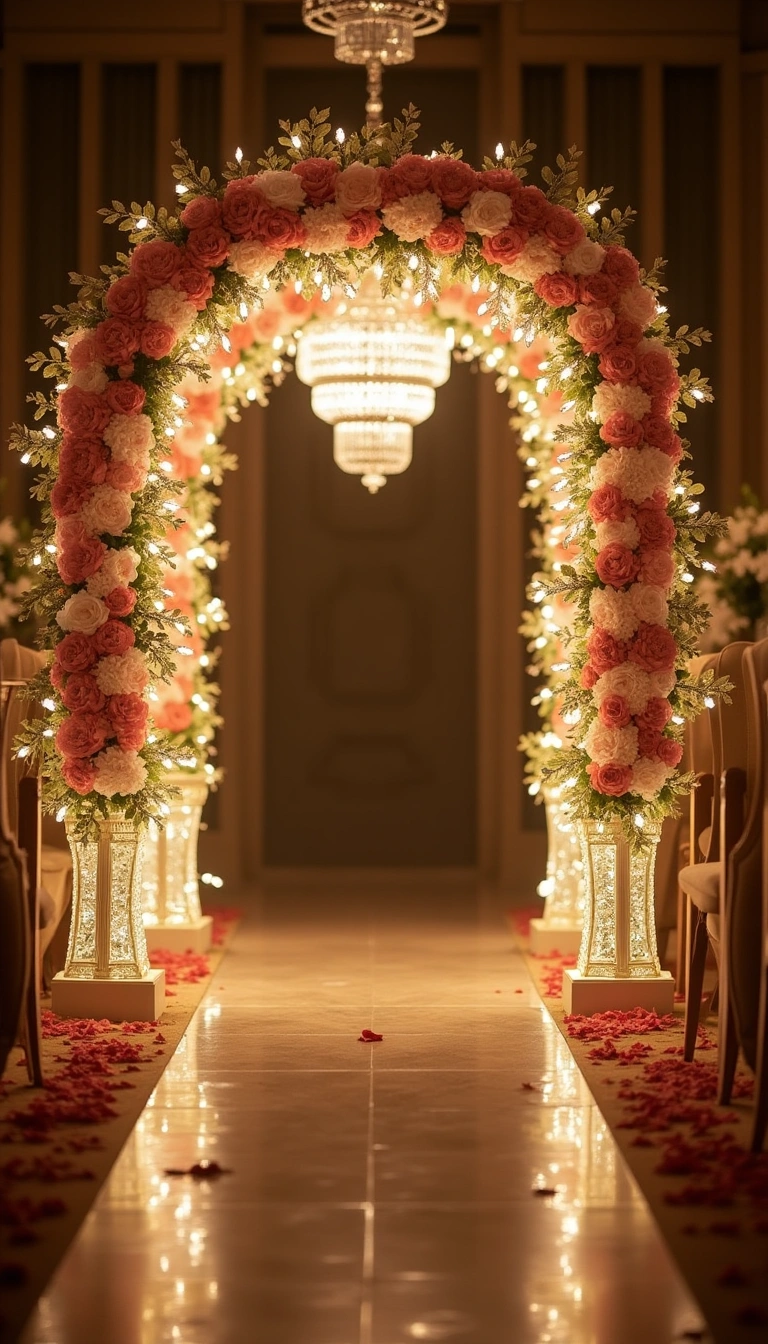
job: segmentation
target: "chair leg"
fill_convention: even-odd
[[[730,1104],[739,1052],[739,1043],[733,1015],[729,1010],[727,994],[722,994],[719,1011],[718,1074],[718,1105]]]
[[[756,1064],[753,1123],[751,1146],[753,1152],[762,1152],[768,1127],[768,966],[764,966],[761,985],[760,1014],[758,1026],[758,1046]]]
[[[684,1059],[689,1062],[693,1060],[694,1056],[701,1009],[701,1001],[708,945],[708,938],[705,914],[695,908],[689,910],[689,921],[688,926],[690,949],[688,961],[686,1002],[684,1037]]]
[[[676,949],[675,986],[678,994],[684,994],[686,990],[686,974],[687,970],[686,957],[688,939],[687,935],[688,915],[688,898],[678,885],[677,898],[677,936]]]

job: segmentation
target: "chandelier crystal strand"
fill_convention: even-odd
[[[377,59],[383,65],[403,64],[413,59],[415,38],[436,32],[446,24],[448,10],[447,0],[303,0],[302,13],[305,24],[315,31],[335,37],[335,58],[345,63],[366,65]]]
[[[373,494],[386,483],[387,476],[405,471],[412,457],[412,427],[425,421],[435,409],[435,388],[445,383],[450,375],[450,352],[442,332],[433,328],[402,298],[383,297],[375,279],[369,272],[363,279],[358,294],[335,316],[315,321],[305,331],[299,344],[295,370],[300,380],[312,388],[312,408],[318,418],[334,426],[334,460],[343,471],[361,476],[363,485]]]

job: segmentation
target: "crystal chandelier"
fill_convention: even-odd
[[[405,296],[384,297],[373,274],[366,274],[355,297],[327,319],[317,319],[307,326],[299,343],[296,364],[297,377],[312,388],[312,409],[320,419],[334,426],[334,461],[344,472],[360,475],[364,486],[373,494],[386,483],[387,476],[404,472],[412,458],[412,427],[428,419],[435,407],[435,388],[445,383],[450,375],[450,351],[443,334],[426,323]]]

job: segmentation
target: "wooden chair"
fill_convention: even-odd
[[[691,796],[690,863],[679,872],[680,887],[687,899],[687,960],[684,1059],[693,1060],[701,1012],[701,1001],[708,946],[712,945],[720,972],[720,923],[722,876],[721,776],[724,768],[745,768],[747,751],[746,706],[741,661],[747,643],[739,642],[728,646],[719,655],[713,655],[715,677],[728,676],[733,685],[730,704],[720,700],[708,716],[703,713],[694,721],[690,738],[691,763],[699,784]],[[723,987],[719,985],[721,1027],[727,1016]],[[734,838],[732,819],[736,800],[730,797],[728,841]],[[708,666],[699,666],[698,672],[708,670]],[[737,805],[738,822],[742,815]]]
[[[752,1149],[756,1152],[762,1151],[768,1126],[768,764],[763,758],[764,771],[762,803],[762,913],[759,943],[759,991],[754,1106],[752,1140]],[[768,682],[763,682],[762,688],[764,752],[768,743]]]

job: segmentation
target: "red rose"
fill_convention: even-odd
[[[656,760],[658,753],[658,748],[662,740],[660,732],[650,727],[638,727],[638,750],[640,755]]]
[[[143,324],[141,332],[140,344],[141,352],[149,358],[158,360],[170,354],[177,341],[177,335],[173,328],[165,323],[157,321],[148,321]]]
[[[61,547],[57,554],[56,561],[58,572],[65,584],[72,585],[82,583],[98,571],[107,549],[105,543],[98,538],[86,534],[85,530],[80,524],[80,535],[74,536]]]
[[[518,258],[527,240],[527,234],[519,228],[507,224],[497,235],[484,237],[480,253],[489,264],[510,265]]]
[[[56,734],[55,741],[56,748],[63,757],[80,758],[92,757],[102,750],[112,733],[110,722],[102,713],[75,712],[63,721]]]
[[[601,356],[599,362],[599,370],[604,379],[611,382],[626,384],[634,381],[637,368],[637,361],[634,352],[631,347],[620,345],[611,345]]]
[[[192,720],[192,712],[189,705],[175,701],[169,701],[153,710],[153,719],[158,727],[168,732],[182,732],[190,727]]]
[[[432,175],[431,188],[440,198],[444,206],[450,209],[459,210],[466,204],[478,185],[478,173],[469,165],[461,160],[439,157],[432,161]]]
[[[126,694],[109,697],[108,714],[120,746],[125,750],[140,750],[146,739],[146,729],[148,713],[148,706],[140,696],[135,694]]]
[[[66,708],[74,712],[85,712],[95,714],[102,710],[106,703],[106,698],[99,688],[98,684],[94,676],[87,672],[70,674],[62,693],[62,699]]]
[[[146,395],[143,388],[129,380],[117,380],[109,383],[104,394],[107,403],[112,412],[120,414],[133,415],[141,412],[145,403]]]
[[[103,599],[111,615],[118,618],[127,616],[132,612],[136,604],[137,596],[135,590],[123,585],[118,585]]]
[[[607,726],[615,728],[622,728],[628,726],[631,721],[631,716],[628,704],[625,698],[620,695],[614,694],[605,697],[599,708],[599,716],[602,722]]]
[[[57,644],[55,652],[55,658],[63,671],[67,673],[86,672],[97,662],[97,656],[88,637],[77,632],[70,632]]]
[[[605,795],[618,797],[629,791],[632,780],[632,771],[630,767],[611,764],[599,765],[595,762],[591,762],[586,768],[593,788],[598,792]]]
[[[584,227],[573,212],[565,207],[556,205],[551,206],[545,218],[542,232],[545,239],[559,254],[564,256],[580,243],[585,235]]]
[[[430,251],[436,255],[443,256],[456,255],[462,251],[466,241],[466,230],[462,221],[457,218],[444,218],[426,238],[426,244]]]
[[[613,280],[601,270],[590,275],[582,276],[579,281],[580,299],[582,303],[604,307],[609,306],[614,302],[617,293],[616,286]]]
[[[205,227],[192,229],[188,235],[187,244],[187,255],[199,266],[210,270],[223,264],[227,257],[230,245],[230,238],[226,231],[218,225],[210,225]]]
[[[627,448],[638,447],[643,441],[643,425],[626,412],[614,412],[601,426],[599,432],[601,439],[610,446]]]
[[[394,192],[396,197],[414,195],[433,190],[433,169],[434,161],[419,155],[405,154],[393,164],[389,172],[389,189]]]
[[[624,521],[632,512],[631,504],[623,495],[619,488],[614,485],[606,484],[597,488],[593,493],[588,504],[588,510],[592,519],[596,524],[608,521]]]
[[[676,534],[676,526],[664,509],[657,508],[648,504],[643,504],[635,509],[635,518],[640,534],[641,543],[646,546],[654,548],[672,547]]]
[[[360,249],[368,246],[381,230],[381,221],[375,211],[363,209],[355,212],[347,218],[348,230],[346,240],[347,245]]]
[[[282,207],[273,207],[266,205],[260,209],[254,227],[254,237],[272,251],[282,251],[302,246],[306,238],[306,228],[300,216],[295,212]]]
[[[660,733],[672,717],[672,708],[668,700],[660,697],[653,697],[648,700],[642,713],[636,716],[635,721],[639,728],[647,728]]]
[[[109,287],[105,297],[105,306],[111,315],[133,321],[139,321],[143,314],[147,295],[147,288],[145,284],[138,276],[128,274],[118,279]]]
[[[158,239],[153,239],[137,246],[131,255],[130,262],[131,273],[141,278],[150,289],[162,287],[170,284],[181,262],[180,249],[173,243]]]
[[[652,395],[659,392],[665,392],[676,385],[678,381],[676,370],[669,355],[665,350],[657,349],[641,351],[638,361],[638,382],[643,389]]]
[[[626,345],[634,350],[644,335],[639,325],[624,317],[617,316],[612,329],[610,343],[612,345]]]
[[[539,231],[547,218],[550,206],[544,194],[538,187],[532,186],[525,186],[511,197],[512,209],[509,223],[530,232]]]
[[[340,169],[339,164],[332,160],[321,158],[310,158],[292,165],[290,171],[299,176],[309,205],[318,206],[333,200],[335,196],[335,181]]]
[[[523,186],[522,182],[514,172],[507,169],[500,168],[483,170],[477,173],[477,189],[493,191],[508,195],[510,199],[522,190]]]
[[[62,689],[65,683],[65,675],[59,664],[54,662],[49,667],[49,678],[51,685],[54,689]]]
[[[147,473],[140,466],[127,462],[111,461],[107,470],[106,483],[116,489],[126,493],[133,493],[141,489],[147,480]]]
[[[219,225],[221,221],[222,213],[221,205],[216,198],[208,196],[199,196],[187,204],[182,211],[180,217],[182,223],[189,229],[202,228]]]
[[[595,563],[595,569],[601,582],[618,589],[634,581],[637,577],[640,566],[640,557],[628,547],[618,542],[613,542],[599,550]]]
[[[92,791],[97,772],[95,764],[91,761],[71,758],[63,760],[61,768],[63,777],[68,786],[81,795],[86,795]]]
[[[222,217],[224,226],[235,238],[252,240],[254,236],[252,232],[257,215],[264,202],[263,194],[256,184],[256,178],[252,175],[245,178],[229,182],[225,191],[222,206]]]
[[[109,422],[111,415],[110,407],[100,394],[85,391],[77,387],[66,388],[60,395],[57,404],[57,415],[59,423],[63,430],[86,437],[100,437]]]
[[[139,348],[141,329],[137,324],[123,317],[112,317],[104,320],[95,329],[94,337],[98,356],[103,364],[114,367],[129,361]]]
[[[182,263],[172,282],[174,287],[186,296],[187,301],[192,302],[199,312],[204,309],[213,292],[215,279],[210,271],[186,259]]]
[[[656,448],[670,456],[674,455],[675,445],[679,440],[668,418],[649,413],[642,420],[645,441],[651,446]]]
[[[580,673],[580,684],[583,689],[590,690],[594,687],[598,679],[598,675],[595,669],[589,664],[585,664]]]
[[[93,647],[101,657],[122,655],[135,644],[135,637],[132,629],[121,621],[116,619],[108,619],[92,636]]]
[[[599,676],[619,666],[626,661],[626,644],[618,640],[603,627],[597,627],[591,632],[587,642],[587,648],[590,665]]]
[[[683,752],[683,748],[681,744],[672,738],[662,737],[657,750],[658,758],[667,766],[673,768],[679,764],[682,758]]]
[[[66,434],[62,441],[59,459],[59,477],[71,483],[78,483],[85,486],[92,486],[103,483],[106,478],[107,468],[107,450],[100,439],[76,437]]]
[[[67,478],[57,480],[52,489],[50,499],[53,514],[57,519],[77,514],[90,495],[90,486],[86,483]]]
[[[605,248],[605,256],[603,260],[602,272],[610,277],[614,282],[619,291],[639,282],[639,263],[629,250],[622,246],[610,245]]]
[[[644,670],[650,672],[670,671],[674,667],[678,649],[671,633],[666,627],[648,623],[641,623],[630,645],[629,659]]]
[[[679,397],[680,383],[679,377],[675,374],[674,381],[668,388],[654,392],[651,398],[651,413],[657,415],[668,418]]]
[[[551,306],[558,308],[572,306],[577,302],[578,288],[575,278],[563,272],[557,272],[552,274],[543,274],[534,284],[534,291]]]

